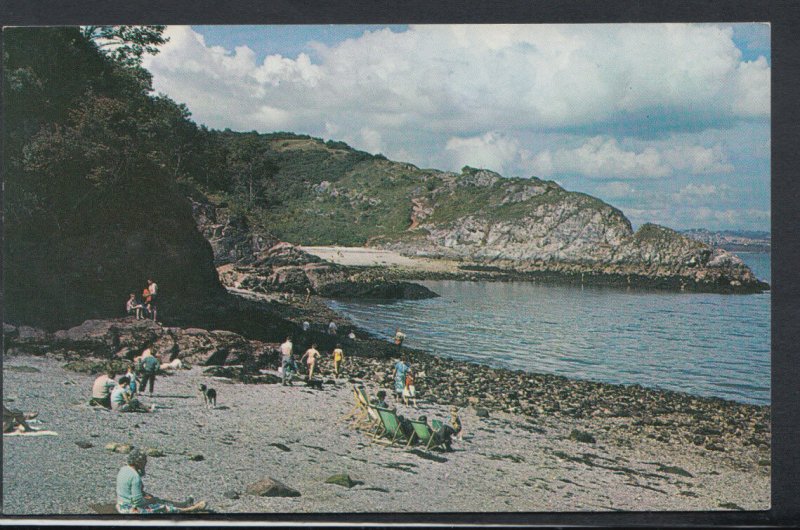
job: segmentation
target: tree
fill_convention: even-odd
[[[229,147],[228,166],[232,179],[236,183],[236,187],[241,194],[246,195],[248,206],[253,207],[255,197],[263,197],[263,192],[267,187],[270,179],[277,171],[276,165],[269,157],[269,144],[256,133],[247,133],[233,139]]]
[[[155,55],[159,52],[158,46],[165,44],[168,40],[163,34],[165,26],[161,25],[147,26],[85,26],[81,28],[82,34],[85,38],[94,42],[100,50],[113,60],[127,67],[140,67],[144,53]]]

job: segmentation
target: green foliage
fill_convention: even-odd
[[[126,67],[140,67],[144,53],[154,55],[159,52],[158,46],[165,44],[169,40],[162,35],[166,26],[85,26],[80,29],[83,37],[94,42],[98,48],[114,61]]]

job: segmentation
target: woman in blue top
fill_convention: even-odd
[[[183,513],[204,510],[207,502],[202,501],[185,508],[180,508],[170,504],[156,502],[155,498],[151,495],[144,493],[141,477],[145,474],[145,469],[147,461],[147,455],[135,448],[128,456],[127,465],[122,467],[117,476],[116,487],[117,499],[116,508],[118,513],[125,514]]]
[[[400,361],[395,365],[393,379],[394,377],[394,385],[396,394],[402,395],[405,386],[405,382],[406,374],[410,371],[410,367],[406,360],[406,356],[407,355],[403,354]]]

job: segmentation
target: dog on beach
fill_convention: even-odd
[[[206,406],[210,405],[214,407],[216,406],[217,393],[215,389],[207,387],[205,384],[200,384],[199,390],[203,397],[204,402]]]

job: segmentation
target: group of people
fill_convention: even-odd
[[[281,377],[283,386],[290,384],[291,386],[293,375],[298,372],[298,367],[294,357],[294,345],[290,336],[280,345],[281,364],[280,365]],[[317,343],[312,343],[311,347],[307,349],[300,359],[301,363],[305,362],[307,367],[306,379],[308,381],[312,380],[316,369],[317,362],[321,359],[322,355],[317,349]],[[345,356],[341,344],[337,344],[331,353],[331,358],[333,362],[333,370],[336,378],[340,375]]]
[[[153,355],[149,348],[143,352],[142,356],[135,358],[133,366],[129,366],[126,373],[116,380],[117,372],[112,370],[98,376],[93,383],[90,405],[103,407],[107,409],[122,412],[151,412],[154,408],[145,405],[140,402],[137,396],[145,391],[148,386],[150,397],[152,397],[156,375],[161,366],[159,358]]]
[[[433,431],[434,439],[436,443],[444,446],[447,451],[452,451],[452,437],[461,435],[462,426],[457,407],[453,406],[450,409],[450,424],[443,424],[441,428]],[[402,415],[397,416],[401,431],[407,438],[411,437],[414,431],[413,427],[407,418]],[[380,390],[376,393],[376,397],[371,401],[371,405],[388,409],[389,406],[386,400],[387,395],[385,390]],[[418,421],[427,423],[427,417],[423,415],[418,418]]]
[[[144,318],[152,317],[153,321],[156,321],[158,308],[158,285],[151,279],[147,279],[147,286],[143,289],[141,301],[136,298],[136,294],[133,292],[130,293],[129,298],[126,304],[126,313],[129,315],[135,315],[137,320]]]

